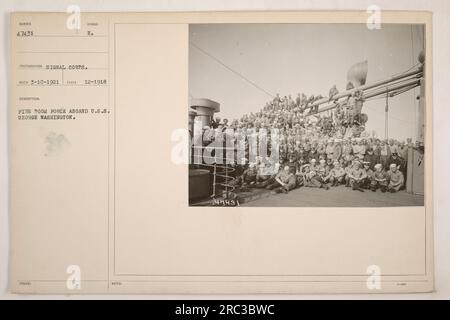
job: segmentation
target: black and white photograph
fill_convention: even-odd
[[[364,24],[316,24],[290,23],[222,24],[189,24],[189,116],[188,123],[190,138],[189,173],[189,206],[321,207],[407,207],[424,205],[425,147],[425,32],[423,24],[383,24],[378,27]]]

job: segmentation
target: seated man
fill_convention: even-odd
[[[310,162],[310,168],[309,166],[310,171],[316,171],[318,166],[317,164],[316,166],[317,161],[315,159],[311,159]]]
[[[277,173],[275,177],[275,181],[267,186],[266,189],[275,189],[276,192],[282,192],[287,193],[291,190],[295,188],[296,184],[296,179],[294,175],[291,171],[289,166],[287,165],[285,166],[284,166],[283,170]]]
[[[345,173],[345,177],[346,187],[350,187],[350,172],[352,171],[353,163],[353,159],[352,162],[349,162],[347,161],[344,169]]]
[[[230,185],[236,187],[241,185],[242,184],[242,180],[243,174],[244,173],[246,169],[246,165],[247,159],[242,157],[240,163],[236,163],[232,164],[232,169],[233,167],[235,171],[232,174],[233,180],[229,182]]]
[[[258,188],[263,188],[267,187],[267,185],[274,183],[276,174],[279,172],[280,163],[271,164],[268,161],[264,167],[260,167],[257,174],[255,187]]]
[[[342,168],[340,163],[338,161],[334,161],[334,166],[330,171],[327,177],[327,180],[329,180],[331,184],[331,186],[338,186],[339,184],[343,184],[346,173],[344,169]]]
[[[351,186],[353,190],[357,190],[361,192],[364,192],[363,187],[362,189],[363,182],[367,175],[364,169],[362,169],[359,161],[355,161],[352,168],[349,172],[348,174],[350,185]]]
[[[289,159],[287,163],[285,164],[288,165],[290,167],[290,171],[293,172],[295,172],[297,164],[297,160],[295,156],[296,155],[291,154],[289,157]]]
[[[318,166],[316,171],[321,183],[327,183],[328,180],[329,168],[327,165],[325,160],[321,159],[319,162],[319,166]]]
[[[370,187],[373,192],[374,192],[379,188],[383,193],[386,192],[387,188],[387,175],[383,168],[382,164],[379,163],[374,166],[375,170],[372,177],[371,181],[371,185]]]
[[[296,170],[295,172],[296,182],[296,186],[299,187],[304,186],[304,170],[305,166],[309,166],[309,164],[304,164],[306,163],[302,160],[304,159],[300,159],[297,164]]]
[[[400,189],[403,185],[404,181],[404,177],[402,173],[398,168],[396,164],[392,163],[388,172],[387,171],[388,181],[388,185],[387,190],[392,193],[394,193],[400,190]]]
[[[250,163],[249,166],[244,172],[241,179],[242,185],[240,185],[244,188],[248,186],[248,185],[252,185],[256,183],[257,169],[255,164],[254,163]]]
[[[390,161],[391,165],[393,163],[397,165],[397,170],[401,172],[402,173],[404,178],[406,178],[407,174],[407,162],[404,157],[399,156],[397,152],[392,152],[391,155]],[[401,188],[402,189],[403,189],[405,184],[404,182]]]
[[[304,165],[303,176],[303,184],[305,187],[322,188],[328,190],[329,188],[327,184],[321,182],[321,180],[316,171],[312,169],[311,170],[312,166],[308,165]]]
[[[369,189],[371,184],[372,178],[374,173],[372,169],[370,167],[370,162],[366,161],[364,161],[363,164],[364,169],[366,173],[366,177],[362,182],[362,187],[365,189]]]

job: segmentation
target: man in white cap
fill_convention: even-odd
[[[351,186],[353,190],[357,190],[361,192],[365,192],[364,191],[362,187],[364,179],[367,177],[365,170],[361,168],[361,165],[359,161],[355,161],[352,168],[349,172],[348,174],[350,185]]]
[[[383,193],[386,192],[387,188],[387,175],[383,168],[382,164],[380,163],[379,163],[374,166],[375,169],[371,180],[371,189],[374,193],[379,187]]]
[[[403,185],[404,181],[404,177],[402,172],[398,169],[396,164],[392,163],[388,172],[387,173],[389,183],[388,184],[387,190],[392,193],[394,193],[400,190],[400,189]]]

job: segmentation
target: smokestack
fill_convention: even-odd
[[[202,127],[206,126],[210,126],[214,113],[220,112],[220,104],[217,102],[209,99],[203,98],[192,98],[189,103],[190,107],[196,111],[195,123],[201,124]]]

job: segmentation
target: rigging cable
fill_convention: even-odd
[[[233,69],[216,57],[204,50],[194,43],[193,42],[189,42],[189,44],[193,46],[195,48],[221,65],[225,68],[241,78],[256,88],[272,98],[275,96],[269,92],[258,85],[237,71]]]

